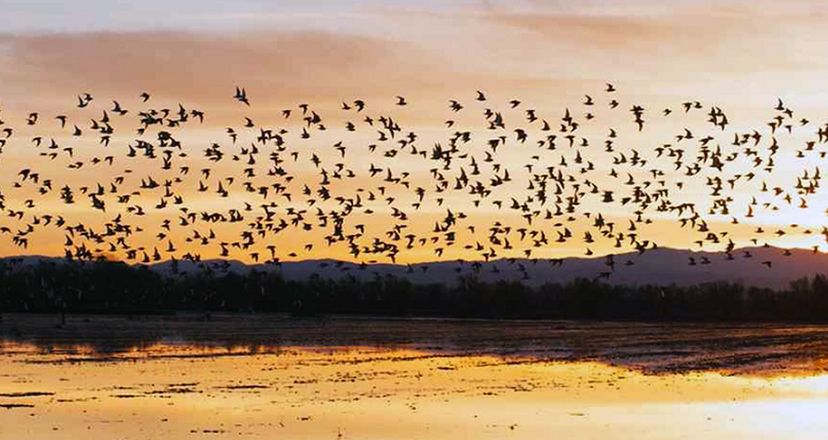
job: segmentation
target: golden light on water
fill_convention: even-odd
[[[496,438],[537,439],[551,435],[588,440],[605,436],[624,439],[734,438],[780,438],[795,431],[797,438],[819,438],[827,426],[823,412],[828,404],[828,380],[823,376],[789,378],[743,377],[709,373],[650,375],[593,362],[545,362],[524,358],[436,355],[421,351],[358,347],[315,349],[292,347],[258,354],[249,350],[157,345],[124,355],[118,360],[77,353],[47,354],[7,343],[0,364],[0,404],[33,405],[0,410],[0,438],[65,439],[92,436],[99,438],[231,438],[242,437],[335,438]]]
[[[579,296],[552,286],[535,297],[508,283],[488,290],[487,304],[511,306],[511,290],[550,316],[614,316],[601,297],[630,308],[619,316],[647,316],[716,319],[817,319],[825,313],[824,280],[788,285],[791,280],[823,271],[828,203],[822,182],[828,149],[828,30],[824,3],[813,0],[584,0],[261,1],[147,0],[133,2],[0,1],[0,275],[21,274],[9,301],[0,297],[0,440],[149,439],[617,439],[624,440],[825,439],[828,425],[828,326],[818,324],[484,320],[315,316],[314,294],[352,312],[333,288],[351,289],[357,312],[375,313],[397,300],[381,266],[330,264],[329,259],[363,263],[451,263],[398,269],[442,285],[416,297],[448,306],[393,309],[480,316],[501,315],[459,302],[476,300],[477,280],[522,279],[532,285],[574,276],[620,284],[682,285]],[[175,284],[178,265],[158,265],[160,290],[129,286],[107,298],[110,265],[93,266],[103,277],[33,270],[20,255],[63,256],[65,252],[142,264],[218,258],[254,264],[319,259],[274,270],[289,283],[267,276],[241,288],[303,317],[246,312],[260,307],[229,304],[240,276],[223,277],[220,296],[210,284]],[[138,313],[146,299],[151,307],[216,307],[240,312],[138,316],[79,316],[77,310]],[[345,275],[343,283],[306,283],[299,295],[290,291],[304,272]],[[583,262],[539,259],[596,257],[597,275]],[[62,311],[62,317],[4,313],[14,311]],[[369,279],[372,298],[346,277]],[[728,251],[729,263],[701,253]],[[180,146],[165,145],[160,132],[173,135]]]

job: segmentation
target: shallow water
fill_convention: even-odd
[[[413,321],[348,319],[297,321],[282,317],[225,315],[207,321],[190,319],[72,317],[65,328],[55,328],[56,317],[5,316],[0,351],[0,439],[165,438],[455,439],[459,438],[574,439],[823,438],[828,426],[828,376],[821,373],[822,353],[796,351],[794,347],[820,347],[821,326],[767,326],[659,325],[598,323]],[[724,368],[710,368],[728,361]]]
[[[351,347],[355,346],[413,350],[446,355],[484,355],[530,357],[548,361],[596,361],[651,373],[713,371],[743,374],[816,374],[825,371],[828,358],[828,325],[777,324],[665,323],[423,319],[392,319],[343,317],[294,319],[284,315],[240,314],[153,316],[69,316],[66,326],[59,327],[60,319],[53,315],[7,315],[0,323],[0,340],[34,345],[46,351],[80,355],[94,353],[97,359],[151,346],[184,347],[191,346],[262,352],[277,351],[283,347]]]

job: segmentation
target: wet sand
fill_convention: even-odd
[[[580,439],[823,438],[828,426],[828,375],[822,375],[820,352],[796,353],[794,347],[818,347],[822,326],[732,326],[729,333],[714,325],[669,326],[621,323],[481,322],[338,319],[294,321],[283,317],[218,316],[209,321],[186,318],[161,318],[73,317],[66,328],[54,329],[55,317],[16,316],[6,316],[1,327],[4,341],[0,347],[0,439],[295,438],[409,439],[482,438],[544,439],[557,437]],[[743,359],[764,359],[739,369],[737,353]],[[709,367],[734,358],[728,368]],[[208,332],[206,328],[223,329],[224,337]],[[706,355],[716,362],[689,361]],[[742,340],[739,350],[731,350],[736,340]],[[775,356],[756,356],[767,351]]]

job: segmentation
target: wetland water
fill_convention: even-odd
[[[181,315],[173,317],[132,317],[70,316],[65,327],[56,329],[56,316],[5,315],[0,330],[0,439],[151,438],[240,438],[383,439],[504,438],[525,439],[565,437],[578,439],[823,438],[828,426],[828,375],[823,372],[828,353],[828,327],[811,325],[725,324],[658,324],[540,321],[480,321],[346,318],[296,319],[274,315]]]

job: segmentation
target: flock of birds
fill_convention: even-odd
[[[727,225],[783,211],[813,216],[810,203],[819,192],[828,124],[815,127],[779,100],[765,126],[740,130],[732,127],[723,109],[691,100],[663,110],[622,103],[615,86],[608,84],[601,92],[554,116],[545,115],[516,99],[498,103],[481,91],[446,102],[444,130],[428,142],[389,111],[377,110],[360,98],[342,103],[335,118],[322,118],[323,111],[304,103],[271,115],[266,123],[252,114],[242,116],[217,139],[185,141],[187,127],[202,126],[209,117],[203,110],[182,106],[155,107],[150,93],[141,93],[129,107],[85,93],[78,96],[75,112],[82,116],[30,114],[13,127],[14,118],[0,111],[0,167],[4,181],[0,187],[0,239],[20,248],[23,254],[39,230],[51,229],[61,234],[66,257],[75,261],[115,257],[134,263],[202,261],[202,254],[274,264],[308,255],[317,246],[339,247],[359,262],[396,261],[400,253],[429,251],[435,261],[453,255],[473,255],[467,267],[479,271],[481,261],[500,259],[519,265],[542,262],[561,265],[562,258],[537,258],[555,247],[582,247],[588,257],[599,240],[617,253],[657,249],[656,239],[647,236],[646,224],[668,221],[690,246],[722,248],[730,259],[751,257],[750,252],[738,251]],[[622,140],[621,132],[643,135],[659,119],[680,125],[666,142],[638,141],[652,146],[635,148]],[[790,233],[828,236],[828,230],[794,224],[773,230],[754,225],[749,240],[758,245]],[[241,86],[231,96],[239,110],[255,109],[256,100]],[[389,107],[400,112],[414,103],[398,95]],[[778,167],[778,153],[790,152],[790,167]],[[607,278],[616,267],[615,257],[606,255]],[[618,129],[598,122],[605,111]],[[26,158],[12,169],[10,154]],[[693,117],[708,130],[690,128]],[[687,264],[711,264],[707,257]],[[294,245],[300,237],[311,237],[308,242]],[[695,199],[684,194],[700,190]]]

